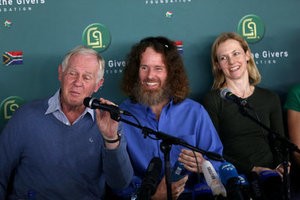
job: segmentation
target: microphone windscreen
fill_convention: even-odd
[[[221,181],[224,185],[227,185],[228,180],[230,180],[232,178],[238,178],[238,173],[236,169],[232,164],[228,162],[225,162],[221,164],[219,168],[219,172]]]
[[[245,200],[248,195],[244,195],[241,183],[240,184],[241,177],[239,177],[239,176],[236,169],[231,163],[225,162],[223,163],[222,163],[219,169],[220,177],[222,182],[225,186],[226,187],[227,195],[228,199],[233,200]]]
[[[92,98],[90,97],[86,97],[83,102],[84,106],[89,107],[91,107],[91,102]]]
[[[241,174],[242,175],[238,175],[239,183],[243,186],[249,186],[249,183],[245,175]]]
[[[249,182],[250,188],[250,192],[253,199],[258,200],[264,200],[265,198],[264,192],[261,186],[260,179],[259,181],[259,176],[256,172],[252,171],[247,175],[247,177]]]
[[[210,197],[212,200],[214,196],[213,196],[211,188],[205,183],[203,182],[196,184],[193,189],[193,199],[203,199],[201,198],[205,199],[207,199],[203,197]]]
[[[221,88],[220,95],[222,99],[226,99],[227,92],[228,93],[231,91],[227,88],[223,88],[222,90]]]
[[[282,179],[280,175],[275,171],[271,170],[266,170],[259,173],[259,177],[261,185],[262,190],[263,190],[265,195],[268,199],[277,200],[282,199],[283,193],[283,188]]]
[[[264,182],[272,179],[273,180],[281,180],[281,178],[279,174],[275,171],[271,170],[267,170],[263,171],[259,173],[261,181]]]
[[[137,195],[137,198],[140,200],[149,200],[154,193],[155,193],[159,180],[161,174],[162,162],[160,158],[158,157],[154,157],[150,162],[146,170],[145,175],[143,179]]]

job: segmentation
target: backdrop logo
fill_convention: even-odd
[[[107,67],[105,69],[105,73],[108,74],[121,74],[123,71],[126,65],[126,61],[124,60],[113,59],[109,59],[107,63],[106,64]]]
[[[5,20],[4,22],[4,26],[8,28],[10,28],[12,26],[12,22],[9,20]]]
[[[21,12],[32,11],[33,8],[38,7],[38,6],[46,3],[46,0],[0,0],[0,12],[4,12],[2,13],[9,12]]]
[[[252,43],[260,41],[263,37],[264,36],[265,28],[264,24],[260,18],[261,17],[256,16],[256,15],[251,14],[243,17],[240,21],[238,25],[238,30],[237,30],[240,35],[244,37],[247,42]]]
[[[84,45],[89,47],[99,52],[101,52],[105,50],[109,47],[111,40],[110,32],[109,31],[104,25],[97,23],[93,23],[86,27],[82,35],[82,40]]]
[[[23,64],[23,52],[21,51],[10,51],[8,52],[4,52],[3,55],[3,64],[7,65],[5,66],[14,65],[19,65]]]
[[[25,101],[20,97],[16,96],[11,96],[2,101],[0,105],[1,121],[7,121],[11,118],[13,114],[20,106],[24,104]]]
[[[282,49],[275,50],[271,50],[265,49],[260,51],[254,52],[252,52],[252,54],[255,60],[256,64],[261,66],[264,65],[273,65],[278,63],[282,64],[282,62],[288,59],[289,53],[287,50],[280,50]]]

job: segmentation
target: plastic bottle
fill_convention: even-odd
[[[207,160],[206,160],[202,163],[201,168],[202,166],[202,171],[204,175],[206,181],[208,185],[211,189],[214,196],[222,195],[223,197],[227,197],[226,190],[219,177],[216,171],[211,163]]]

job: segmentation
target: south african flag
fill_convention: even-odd
[[[183,54],[183,41],[175,41],[175,45],[177,46],[177,49],[180,54]]]
[[[23,64],[23,52],[21,51],[10,51],[8,52],[4,52],[3,55],[3,64],[7,65],[5,66],[14,65],[18,65]]]

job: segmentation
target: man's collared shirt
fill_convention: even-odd
[[[46,112],[45,111],[45,115],[52,113],[57,119],[66,125],[70,126],[71,124],[63,112],[61,108],[60,99],[60,88],[48,101],[48,108]],[[93,122],[94,120],[94,112],[92,109],[88,108],[86,108],[84,112],[75,120],[73,124],[77,123],[86,113],[89,113],[91,115]]]

